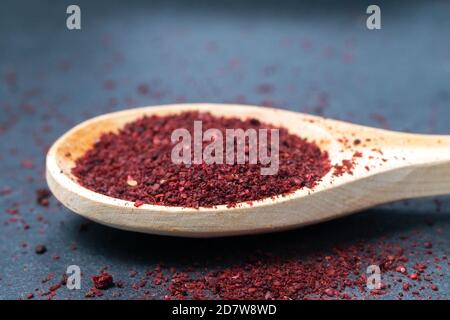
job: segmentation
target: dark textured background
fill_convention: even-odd
[[[382,31],[368,31],[365,26],[367,2],[361,1],[197,1],[193,2],[131,1],[74,1],[82,8],[82,31],[68,31],[65,26],[65,8],[74,2],[56,1],[1,1],[0,11],[0,298],[21,298],[36,289],[46,291],[72,263],[79,265],[85,275],[81,291],[58,290],[56,298],[83,298],[90,285],[89,277],[107,265],[116,279],[125,281],[125,288],[105,291],[105,299],[120,291],[122,298],[140,297],[143,292],[132,289],[131,284],[140,278],[129,278],[130,270],[136,270],[140,275],[160,262],[181,268],[193,262],[218,268],[242,261],[258,248],[282,255],[289,250],[291,258],[303,259],[313,253],[327,252],[335,245],[343,246],[362,240],[372,243],[398,243],[413,253],[407,265],[427,261],[438,291],[424,290],[417,296],[406,293],[406,298],[450,298],[449,267],[446,259],[437,264],[442,270],[435,269],[433,258],[449,255],[450,237],[450,197],[442,197],[401,202],[380,207],[340,220],[280,234],[211,240],[180,239],[131,233],[89,223],[85,232],[78,231],[87,221],[65,209],[53,197],[48,209],[35,204],[35,189],[46,186],[44,174],[45,149],[61,134],[80,121],[105,112],[138,106],[182,102],[234,102],[272,106],[323,115],[367,125],[414,132],[450,134],[450,1],[405,1],[377,2],[382,8]],[[146,288],[157,297],[164,296],[164,289],[149,283]],[[396,298],[401,286],[394,284],[387,294],[376,298]],[[43,243],[49,250],[43,255],[35,255],[34,246]],[[432,254],[428,256],[422,246],[425,241],[433,242]],[[56,278],[43,284],[42,279],[53,272]],[[145,94],[137,88],[147,85],[150,90]],[[15,215],[7,208],[18,208]]]

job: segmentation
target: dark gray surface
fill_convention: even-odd
[[[116,230],[91,223],[85,232],[79,232],[80,226],[87,221],[61,207],[53,197],[48,208],[36,206],[34,190],[46,186],[43,173],[45,150],[56,138],[76,123],[104,112],[138,106],[182,102],[238,102],[269,105],[328,116],[367,125],[414,132],[450,134],[450,1],[397,1],[381,5],[383,29],[369,32],[365,27],[367,2],[273,2],[249,1],[179,3],[124,1],[77,1],[82,10],[82,31],[68,31],[65,26],[67,1],[2,1],[0,9],[0,191],[10,186],[12,193],[0,195],[0,298],[22,298],[27,293],[39,288],[45,291],[57,281],[41,282],[52,271],[59,278],[69,264],[79,265],[84,274],[81,291],[58,290],[57,298],[83,298],[90,285],[89,277],[107,265],[116,279],[126,282],[125,289],[106,290],[104,298],[111,298],[114,292],[121,292],[121,298],[141,297],[143,292],[132,289],[129,285],[139,280],[130,278],[130,270],[136,270],[140,275],[160,262],[180,268],[197,261],[199,271],[205,264],[218,268],[245,260],[257,248],[282,255],[289,249],[298,249],[288,255],[301,259],[315,252],[326,252],[336,245],[345,245],[362,239],[372,243],[396,242],[416,252],[407,265],[449,255],[450,223],[450,197],[443,197],[395,203],[329,223],[275,235],[209,240],[188,240],[138,234]],[[448,262],[444,260],[440,264],[442,271],[434,270],[434,282],[440,289],[436,292],[426,289],[417,297],[407,294],[407,298],[448,298],[450,294]],[[44,243],[49,249],[43,256],[34,254],[34,245]],[[397,284],[385,295],[377,298],[395,298],[401,289]],[[425,255],[421,245],[425,240],[433,243],[432,255]],[[147,289],[158,297],[164,296],[164,289],[147,284]],[[151,89],[148,95],[139,94],[137,87],[145,82]],[[262,94],[257,87],[267,83],[273,86],[272,92]],[[12,217],[6,210],[18,204],[19,214]],[[19,163],[31,159],[34,168],[28,169]]]

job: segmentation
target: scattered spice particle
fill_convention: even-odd
[[[49,289],[49,291],[52,292],[57,290],[61,287],[61,283],[56,283],[58,284],[52,285]]]
[[[440,199],[433,199],[434,205],[435,203],[436,211],[437,212],[441,212],[442,202]]]
[[[34,164],[33,161],[32,161],[28,159],[24,160],[21,161],[21,166],[26,169],[32,169],[34,168]]]
[[[149,86],[146,84],[140,84],[139,86],[138,84],[137,90],[140,95],[144,95],[144,96],[149,94],[150,90]]]
[[[38,254],[44,254],[47,250],[46,246],[41,244],[40,244],[36,246],[35,249],[35,253]]]
[[[92,288],[90,288],[88,292],[85,295],[86,298],[100,297],[103,296],[103,293],[98,289],[94,287]]]
[[[10,194],[12,192],[12,188],[8,187],[5,187],[1,189],[0,192],[0,196],[4,196]]]
[[[104,290],[114,286],[113,278],[112,275],[106,272],[103,272],[99,275],[94,275],[92,278],[93,283],[95,288],[100,290]]]
[[[132,279],[133,278],[139,273],[137,271],[133,270],[132,270],[129,275]]]
[[[48,189],[42,188],[36,190],[36,200],[39,205],[44,206],[48,206],[49,204],[49,199],[51,195],[51,193]]]
[[[274,90],[274,88],[272,84],[267,83],[263,83],[259,85],[258,84],[257,90],[259,93],[264,94],[268,94],[273,92]]]

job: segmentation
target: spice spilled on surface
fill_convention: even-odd
[[[93,147],[77,160],[72,172],[78,179],[79,183],[88,189],[113,197],[135,202],[135,206],[146,204],[185,207],[212,207],[218,205],[234,206],[242,202],[249,202],[291,193],[302,188],[313,188],[331,168],[328,154],[320,149],[317,145],[289,132],[284,128],[279,128],[279,171],[273,175],[261,175],[261,168],[265,168],[259,160],[256,164],[206,164],[206,163],[186,165],[172,163],[171,154],[174,145],[171,140],[171,134],[175,129],[186,128],[192,135],[194,130],[194,121],[200,120],[204,131],[213,128],[220,130],[225,137],[225,129],[274,129],[275,127],[255,119],[224,118],[201,112],[184,112],[180,114],[165,116],[147,116],[128,124],[117,133],[104,133]],[[212,141],[203,141],[204,148]],[[246,157],[249,151],[246,147]]]

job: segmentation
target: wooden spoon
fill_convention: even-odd
[[[154,234],[193,237],[210,237],[252,234],[285,230],[333,219],[380,204],[402,199],[430,196],[450,193],[450,136],[408,134],[372,128],[284,110],[252,106],[215,104],[177,104],[164,106],[138,108],[103,115],[81,123],[66,133],[55,142],[47,154],[46,175],[49,187],[58,200],[71,210],[99,223],[122,229]],[[354,159],[356,163],[351,174],[347,173],[337,177],[332,169],[314,189],[301,189],[288,196],[264,199],[251,204],[243,203],[231,209],[223,205],[212,208],[188,208],[146,205],[136,208],[132,202],[106,196],[82,187],[71,173],[75,160],[91,147],[102,133],[119,129],[125,124],[145,115],[165,115],[190,110],[208,111],[215,115],[245,118],[256,118],[264,122],[285,127],[291,132],[316,142],[323,150],[327,150],[333,165],[340,165],[343,160]]]

